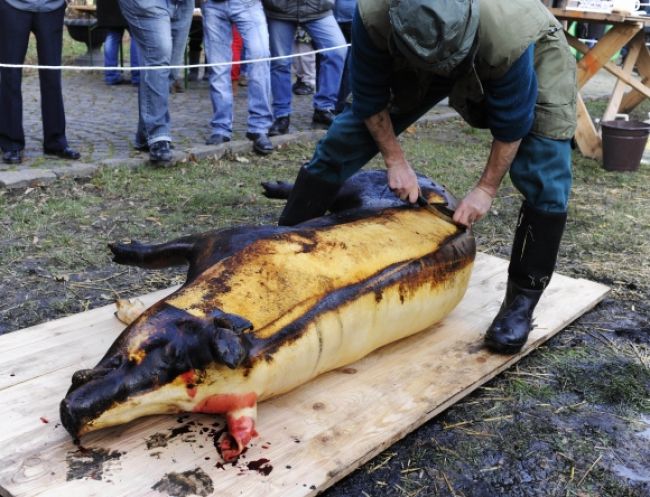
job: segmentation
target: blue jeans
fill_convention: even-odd
[[[333,110],[336,105],[346,53],[346,48],[321,53],[317,90],[313,98],[314,108],[323,110],[328,109]],[[271,85],[273,97],[273,113],[276,118],[291,115],[291,101],[292,97],[291,84],[291,74],[292,58],[271,61]],[[312,39],[315,47],[320,49],[344,45],[346,41],[332,14],[322,18],[304,23],[304,27]],[[296,22],[273,19],[268,19],[271,52],[272,56],[291,55],[294,37],[297,26]]]
[[[235,24],[243,40],[246,57],[250,59],[269,58],[268,32],[264,12],[260,0],[230,0],[218,2],[208,0],[202,4],[204,40],[206,56],[210,63],[232,62],[232,29],[230,25]],[[270,66],[268,61],[250,64],[247,72],[248,82],[248,117],[247,130],[251,133],[266,133],[273,122],[270,101]],[[233,103],[231,69],[229,65],[213,66],[209,72],[210,94],[214,113],[211,123],[211,134],[232,137]]]
[[[136,40],[142,66],[169,66],[172,60],[172,48],[175,43],[180,43],[184,47],[187,40],[194,7],[194,0],[119,0],[121,10],[129,25],[131,36]],[[171,141],[170,119],[168,107],[170,69],[164,69],[141,71],[139,90],[139,114],[138,127],[135,140],[135,146],[140,147],[146,144],[151,145],[158,141]]]
[[[104,44],[104,67],[118,67],[118,58],[119,48],[124,33],[124,29],[109,29]],[[106,84],[111,85],[119,84],[122,80],[122,72],[117,70],[104,72],[104,80]],[[130,47],[130,66],[138,66],[139,62],[136,42],[131,38]],[[132,71],[130,79],[133,84],[139,84],[139,71]]]
[[[541,211],[557,213],[566,212],[572,180],[570,140],[556,140],[530,134],[523,139],[509,171],[513,184],[524,196],[530,205]],[[360,169],[378,153],[377,145],[366,127],[364,120],[354,114],[350,105],[339,115],[329,127],[327,134],[318,144],[312,159],[305,168],[312,174],[330,183],[341,184]],[[399,134],[425,113],[446,95],[441,93],[432,95],[419,109],[410,113],[390,115],[395,134]]]

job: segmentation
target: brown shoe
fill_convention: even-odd
[[[179,93],[183,93],[185,92],[185,88],[182,82],[178,80],[174,80],[174,81],[170,83],[170,94]]]

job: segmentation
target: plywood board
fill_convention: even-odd
[[[357,363],[329,373],[289,393],[259,405],[258,430],[260,434],[237,463],[223,465],[212,442],[215,434],[224,424],[220,417],[204,415],[156,416],[90,434],[83,438],[83,448],[76,447],[58,421],[58,405],[69,385],[74,370],[94,366],[123,327],[113,316],[112,306],[72,316],[0,337],[0,494],[4,497],[91,496],[165,496],[213,495],[221,497],[244,495],[303,497],[317,494],[523,357],[601,300],[609,288],[592,282],[555,275],[538,306],[535,328],[525,349],[514,357],[491,354],[482,347],[482,336],[500,304],[504,292],[507,261],[479,253],[467,294],[457,308],[440,324],[417,335],[382,348]],[[165,291],[143,298],[148,304],[162,297]]]

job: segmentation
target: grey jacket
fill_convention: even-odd
[[[325,17],[331,14],[334,6],[334,0],[263,0],[264,9],[268,18],[287,21],[294,21],[299,23],[311,21]]]
[[[4,0],[13,8],[24,11],[39,12],[49,12],[62,8],[66,0]]]

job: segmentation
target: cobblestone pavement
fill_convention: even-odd
[[[24,123],[26,139],[25,160],[20,166],[0,165],[0,187],[23,187],[35,183],[48,183],[63,175],[89,176],[100,167],[123,164],[136,167],[147,163],[147,154],[135,151],[132,147],[137,121],[137,88],[129,84],[114,86],[104,85],[101,72],[63,72],[63,83],[68,139],[71,145],[82,153],[81,161],[65,161],[42,156],[42,132],[38,76],[35,71],[24,71],[23,86]],[[170,115],[177,160],[183,160],[190,152],[198,158],[225,152],[225,147],[205,146],[205,140],[209,134],[209,124],[212,114],[208,83],[202,80],[189,83],[184,93],[170,94]],[[320,133],[303,133],[312,130],[312,96],[294,96],[290,135],[274,139],[274,142],[319,139]],[[238,152],[251,151],[250,143],[245,139],[247,111],[247,89],[234,82],[233,87],[236,93],[232,143],[227,147]],[[590,98],[609,94],[613,85],[612,77],[603,71],[585,88]],[[443,118],[454,113],[444,102],[427,114],[428,118]]]
[[[76,73],[65,73],[63,81],[68,140],[72,146],[80,151],[84,162],[92,162],[103,159],[133,157],[135,153],[132,148],[133,139],[137,123],[137,87],[127,84],[112,86],[105,85],[99,72],[80,72]],[[207,81],[189,82],[185,92],[170,95],[170,110],[173,140],[177,148],[185,148],[197,144],[204,144],[209,132],[209,123],[212,116],[212,109]],[[26,159],[35,160],[41,156],[42,142],[42,130],[40,112],[40,94],[37,75],[31,74],[25,77],[23,83],[24,109],[24,122],[26,137]],[[235,116],[233,124],[234,139],[242,139],[245,132],[247,111],[247,87],[241,87],[235,82],[233,86],[237,93],[235,105]],[[292,116],[293,130],[309,129],[311,124],[311,96],[294,96],[295,111]]]
[[[137,122],[137,87],[127,84],[112,86],[104,85],[101,72],[63,72],[63,87],[67,126],[66,131],[69,143],[82,154],[81,162],[65,161],[50,157],[44,157],[42,153],[42,129],[40,109],[40,94],[38,76],[35,71],[25,71],[23,78],[24,125],[26,138],[25,159],[19,166],[0,165],[0,187],[23,187],[35,183],[47,183],[64,174],[88,176],[101,166],[124,164],[135,166],[146,163],[148,155],[132,149]],[[224,147],[204,146],[209,133],[209,124],[212,114],[208,81],[190,82],[184,92],[170,95],[170,109],[172,132],[177,158],[181,161],[189,152],[198,157],[212,155],[213,149],[223,152]],[[302,96],[293,95],[290,134],[274,139],[274,142],[317,139],[323,133],[298,133],[312,130],[312,95]],[[247,112],[247,87],[232,83],[236,94],[233,127],[233,142],[227,147],[238,152],[251,151],[251,144],[245,139]],[[441,104],[431,114],[448,114],[451,109]]]

